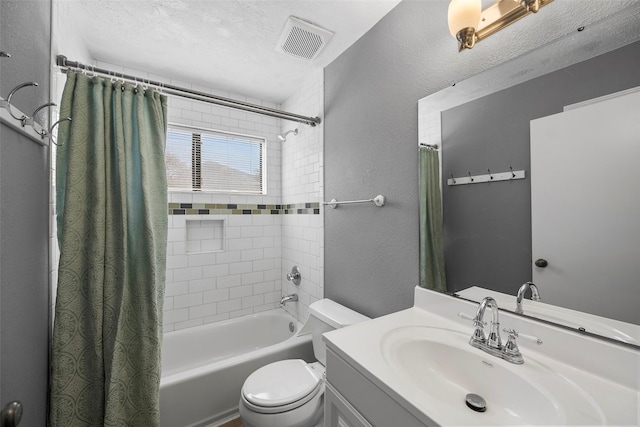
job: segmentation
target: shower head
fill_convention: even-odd
[[[298,134],[298,130],[297,128],[293,130],[290,130],[282,134],[277,135],[278,140],[282,141],[280,142],[285,142],[286,140],[286,136],[290,133],[294,133],[292,134],[296,135]]]

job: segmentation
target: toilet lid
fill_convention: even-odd
[[[310,365],[300,359],[294,359],[275,362],[258,369],[249,376],[243,385],[242,392],[247,401],[257,406],[270,407],[283,406],[301,399],[313,392],[319,386],[322,374],[315,365]]]

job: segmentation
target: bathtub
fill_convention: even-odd
[[[259,367],[278,360],[298,358],[310,361],[314,360],[311,335],[296,336],[301,324],[280,308],[270,311],[212,324],[166,333],[163,338],[162,355],[162,375],[160,385],[160,403],[161,427],[201,427],[214,425],[237,413],[241,387],[247,377]]]

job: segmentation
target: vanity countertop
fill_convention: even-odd
[[[462,350],[505,372],[512,372],[506,378],[515,378],[520,375],[542,385],[542,389],[554,390],[554,381],[561,380],[576,390],[574,399],[567,393],[550,402],[560,416],[567,416],[561,424],[639,425],[640,419],[640,352],[627,348],[502,312],[500,312],[501,328],[513,328],[536,336],[545,342],[541,346],[519,337],[518,343],[525,359],[524,365],[514,365],[467,345],[468,349]],[[389,351],[384,348],[390,337],[401,331],[404,335],[432,328],[459,336],[463,333],[466,341],[473,331],[471,321],[458,318],[459,311],[473,316],[478,305],[416,287],[416,304],[412,308],[326,333],[323,338],[331,350],[426,425],[498,425],[494,414],[473,412],[464,407],[464,395],[474,390],[461,390],[461,411],[453,411],[440,400],[441,396],[416,379],[425,373],[417,372],[414,378],[405,372],[406,368],[391,360]],[[520,387],[515,393],[522,391],[524,400],[528,400],[528,383],[523,380],[524,388]],[[497,381],[493,386],[507,393],[513,392]],[[520,424],[535,424],[522,417]],[[438,369],[425,363],[424,370]],[[514,423],[512,416],[505,425]],[[452,358],[449,364],[456,363]],[[485,321],[490,318],[488,312]]]

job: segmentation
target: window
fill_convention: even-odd
[[[165,156],[168,185],[170,190],[208,191],[250,194],[265,194],[265,180],[264,153],[266,140],[263,138],[225,132],[170,125],[168,129]]]

